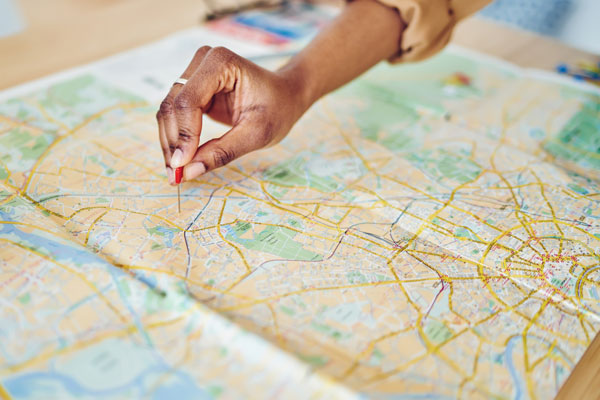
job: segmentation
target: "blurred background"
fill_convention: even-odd
[[[511,25],[555,38],[577,48],[600,55],[600,25],[598,21],[600,14],[600,0],[496,0],[482,11],[480,15]],[[35,9],[47,9],[48,5],[43,5],[41,0],[0,0],[0,37],[17,34],[26,29],[28,25],[41,23]],[[195,16],[198,20],[206,18],[215,18],[236,11],[258,6],[270,6],[290,2],[278,0],[196,0],[193,7],[191,2],[189,12],[185,19]],[[93,7],[99,0],[72,1],[62,0],[53,0],[49,5],[55,12],[43,14],[48,21],[61,15],[67,5],[78,8]],[[109,6],[113,3],[135,3],[135,0],[101,0]],[[312,3],[342,4],[342,0],[316,0]],[[152,7],[154,2],[148,1],[148,7]]]
[[[280,38],[292,34],[303,35],[302,39],[308,39],[321,26],[320,19],[333,17],[345,0],[259,0],[79,0],[0,0],[0,89],[93,61],[155,41],[181,30],[199,26],[204,21],[220,24],[221,34],[225,30],[251,42],[262,31]],[[597,20],[600,13],[600,0],[495,0],[492,4],[480,12],[477,18],[468,19],[455,30],[453,43],[508,60],[522,66],[553,70],[561,63],[600,59],[583,51],[600,55],[600,25]],[[250,10],[258,6],[266,9],[281,5],[288,5],[278,9],[288,11],[253,20],[246,17],[233,17],[219,19],[239,11]],[[296,16],[298,10],[307,11],[307,3],[332,8],[332,13],[315,12]],[[559,40],[572,47],[556,48]],[[286,31],[290,24],[294,25],[293,31]],[[546,40],[536,34],[546,35]]]
[[[600,0],[496,0],[482,11],[481,15],[518,27],[555,38],[570,45],[600,55]]]

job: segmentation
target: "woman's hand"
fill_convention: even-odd
[[[183,179],[190,180],[208,171],[222,166],[247,153],[276,143],[282,139],[311,104],[319,98],[353,79],[380,61],[397,53],[405,24],[396,10],[374,0],[355,0],[348,4],[338,18],[285,66],[277,72],[268,71],[226,49],[205,47],[199,49],[181,78],[189,79],[185,85],[175,85],[162,103],[157,115],[160,137],[170,184],[174,184],[174,168],[184,166]],[[216,120],[233,126],[227,133],[198,147],[202,126],[202,117],[204,113]]]
[[[308,106],[301,95],[301,81],[294,74],[268,71],[224,48],[211,48],[207,46],[199,49],[181,77],[188,80],[185,85],[175,84],[161,105],[157,115],[160,139],[166,165],[169,184],[175,184],[173,169],[184,166],[183,179],[190,180],[206,172],[225,165],[244,154],[276,143],[283,139]],[[198,147],[202,128],[202,114],[206,114],[215,120],[233,127],[221,137],[211,140]]]

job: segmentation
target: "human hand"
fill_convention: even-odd
[[[183,166],[183,180],[191,180],[206,172],[225,165],[239,157],[250,152],[276,143],[283,139],[308,106],[300,94],[301,80],[288,70],[277,72],[268,71],[222,47],[211,48],[206,46],[199,49],[182,76],[188,83],[174,85],[162,103],[157,114],[160,142],[163,151],[169,183],[175,185],[174,169]],[[220,138],[213,139],[198,147],[202,128],[202,114],[206,114],[215,120],[233,127]]]

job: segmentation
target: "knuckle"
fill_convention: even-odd
[[[220,147],[216,147],[213,151],[213,160],[216,167],[220,167],[225,165],[235,159],[235,155],[233,151],[225,149]]]
[[[221,46],[219,46],[212,48],[206,55],[215,58],[221,61],[228,61],[235,57],[235,53],[226,48]]]
[[[182,92],[175,98],[174,103],[174,107],[175,111],[183,111],[191,109],[193,104],[192,100],[189,95],[185,94],[187,93]]]
[[[179,136],[179,140],[182,142],[191,142],[195,135],[190,128],[186,127],[180,127],[178,132]]]
[[[165,98],[161,103],[159,107],[159,109],[157,113],[157,118],[169,114],[173,112],[173,104],[170,98]]]
[[[201,58],[203,57],[212,49],[211,46],[206,45],[197,49],[195,53],[195,58]]]

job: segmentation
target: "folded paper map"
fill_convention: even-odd
[[[162,92],[186,65],[135,67],[135,63],[198,44],[184,33],[127,54],[4,92],[0,97],[0,398],[276,398],[549,398],[555,395],[600,328],[600,91],[543,73],[525,70],[453,47],[423,63],[399,66],[381,65],[314,105],[280,145],[251,154],[182,186],[181,213],[177,212],[176,190],[167,184],[154,115]],[[214,124],[202,133],[208,136],[224,132]],[[141,74],[138,81],[123,79],[129,74]]]

